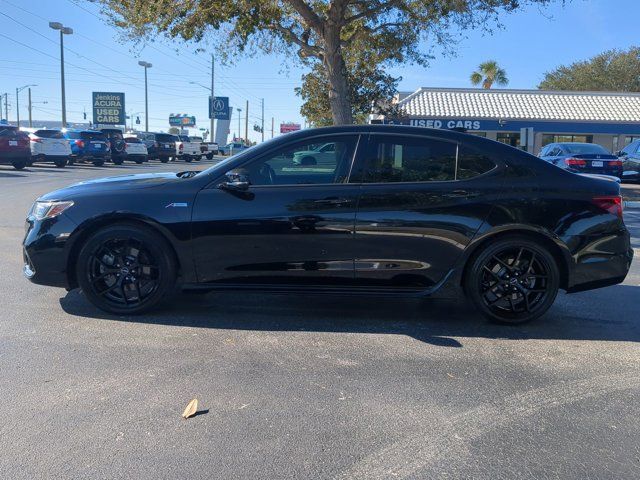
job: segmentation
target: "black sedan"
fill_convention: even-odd
[[[79,286],[97,307],[116,314],[136,314],[156,306],[179,286],[183,289],[228,289],[310,293],[423,297],[431,295],[453,298],[462,290],[485,316],[501,322],[518,323],[536,318],[549,310],[559,289],[574,292],[621,283],[628,272],[633,254],[623,219],[619,186],[616,182],[573,174],[514,148],[468,134],[412,127],[378,125],[333,127],[288,134],[245,151],[201,172],[130,175],[84,182],[39,197],[28,216],[24,244],[25,275],[35,283],[72,289]],[[296,153],[332,143],[334,156],[310,165],[295,164]]]
[[[553,143],[546,146],[540,151],[540,158],[553,164],[559,167],[573,172],[606,175],[613,176],[621,180],[623,173],[623,162],[615,155],[614,155],[598,144],[571,142],[565,143]]]

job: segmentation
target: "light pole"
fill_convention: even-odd
[[[68,27],[64,27],[61,22],[49,22],[49,27],[55,30],[60,30],[60,50],[61,72],[61,92],[62,114],[62,128],[66,128],[67,124],[66,117],[66,106],[65,85],[64,62],[64,44],[63,39],[65,34],[69,35],[73,33],[72,29]]]
[[[23,90],[30,87],[36,86],[38,85],[30,84],[17,88],[16,89],[16,104],[17,124],[18,128],[20,127],[20,123],[19,104],[19,93]]]
[[[241,108],[237,108],[238,116],[238,139],[242,138],[241,137],[241,114],[242,110]]]
[[[152,67],[151,63],[144,61],[139,61],[138,64],[144,68],[145,88],[145,131],[148,132],[149,130],[149,126],[148,105],[148,94],[147,73],[147,69]]]

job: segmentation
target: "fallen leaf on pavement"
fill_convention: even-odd
[[[192,416],[196,413],[198,406],[198,401],[197,399],[193,399],[187,406],[184,411],[182,415],[182,417],[186,419]]]

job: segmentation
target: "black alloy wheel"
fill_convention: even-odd
[[[559,271],[554,258],[546,249],[535,242],[523,237],[510,237],[491,244],[474,259],[465,280],[465,290],[475,304],[486,317],[502,323],[517,324],[530,321],[544,314],[554,302],[559,288]]]
[[[135,226],[122,225],[110,227],[100,231],[89,239],[81,251],[77,263],[77,274],[78,282],[88,299],[100,309],[117,314],[136,314],[149,310],[165,298],[174,285],[176,276],[176,270],[173,259],[168,254],[170,248],[162,238],[151,231]]]

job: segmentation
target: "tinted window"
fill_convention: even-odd
[[[481,175],[490,171],[497,165],[491,160],[487,154],[477,148],[463,144],[459,147],[458,160],[458,169],[456,179],[461,180],[469,179]]]
[[[143,142],[139,139],[134,137],[127,137],[126,139],[125,137],[125,142],[128,143],[141,143]]]
[[[357,141],[357,136],[337,136],[308,141],[284,148],[264,158],[244,166],[240,170],[247,174],[252,185],[283,185],[340,183],[345,181],[348,174],[351,161]],[[330,142],[333,146],[332,151],[321,152],[320,148]]]
[[[81,137],[80,132],[77,132],[69,131],[65,133],[64,136],[69,139],[80,139]]]
[[[183,135],[180,135],[177,137],[181,140],[179,141],[185,142],[189,142],[190,140],[188,136]]]
[[[202,137],[188,137],[190,138],[192,142],[201,142],[203,141]]]
[[[35,135],[42,138],[52,138],[59,139],[64,138],[64,136],[62,132],[57,130],[38,130],[34,132],[34,136]]]
[[[107,136],[104,134],[100,132],[82,132],[81,131],[80,136],[83,140],[94,141],[107,141]]]
[[[595,144],[572,144],[566,145],[563,148],[572,154],[608,154],[609,152],[603,147],[599,145]]]
[[[454,180],[457,144],[434,139],[411,137],[385,136],[373,137],[366,152],[364,167],[360,177],[364,183],[446,181]],[[353,178],[357,182],[359,178]]]
[[[156,134],[155,137],[156,141],[161,142],[175,142],[176,138],[172,135],[168,134]]]
[[[0,126],[0,136],[7,137],[11,137],[15,136],[18,130],[16,127],[4,126]]]

